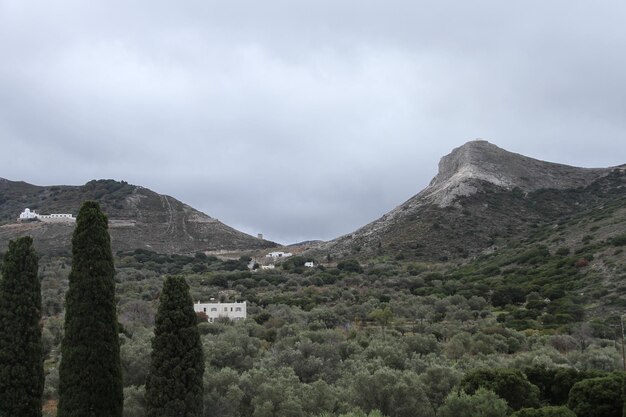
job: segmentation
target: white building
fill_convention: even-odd
[[[267,253],[266,257],[271,258],[289,257],[292,256],[292,253],[288,252],[287,253],[283,252],[272,252],[268,254]]]
[[[208,316],[208,322],[213,322],[218,318],[228,318],[231,320],[236,321],[244,319],[247,317],[246,302],[224,303],[217,302],[201,303],[198,301],[194,306],[194,310],[198,313],[202,312]]]
[[[40,216],[34,211],[30,211],[29,207],[28,209],[27,207],[19,216],[18,220],[27,220],[36,219]]]
[[[315,265],[314,262],[305,262],[304,265],[306,267],[312,268],[316,266]]]
[[[270,270],[275,269],[275,265],[274,264],[271,264],[267,265],[261,265],[261,269],[264,270]]]
[[[68,222],[73,222],[76,220],[72,214],[54,214],[42,215],[30,210],[31,209],[27,208],[19,215],[18,221],[36,220],[34,219],[46,222],[53,222],[57,221]]]

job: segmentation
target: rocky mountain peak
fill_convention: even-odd
[[[452,204],[456,197],[470,195],[478,191],[477,181],[484,181],[505,189],[519,188],[525,191],[531,191],[550,188],[555,189],[565,189],[585,186],[601,176],[609,173],[611,169],[597,169],[581,168],[560,164],[542,161],[504,150],[484,140],[474,140],[454,149],[451,153],[443,157],[440,161],[438,174],[431,182],[427,188],[420,193],[419,197],[425,198],[440,206],[446,206]]]

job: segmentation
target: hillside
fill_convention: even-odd
[[[38,250],[45,253],[58,253],[69,252],[73,224],[33,222],[21,224],[16,222],[19,213],[27,207],[42,213],[70,213],[76,215],[82,201],[89,200],[99,201],[104,211],[108,215],[113,247],[115,251],[141,248],[163,253],[191,253],[202,251],[257,249],[276,246],[273,242],[262,240],[238,231],[169,196],[156,193],[146,188],[112,180],[93,180],[82,186],[40,186],[0,179],[0,252],[6,248],[9,240],[19,236],[30,235],[34,237]]]
[[[199,254],[166,253],[174,244],[207,247],[244,246],[252,239],[260,245],[268,244],[237,232],[167,196],[161,196],[146,189],[112,181],[93,181],[82,187],[42,187],[2,181],[0,208],[3,234],[15,229],[40,233],[36,239],[53,246],[59,238],[68,239],[72,226],[33,223],[16,226],[14,218],[26,205],[41,212],[73,212],[83,199],[98,199],[110,214],[111,232],[115,245],[116,297],[120,334],[125,410],[144,416],[144,397],[157,309],[165,275],[184,275],[193,301],[246,301],[248,320],[232,322],[225,318],[198,324],[205,356],[204,402],[209,415],[218,409],[222,416],[266,415],[271,406],[276,415],[348,417],[371,411],[369,417],[458,416],[449,406],[459,401],[456,394],[480,375],[497,384],[527,388],[526,393],[507,395],[508,388],[491,395],[490,404],[500,400],[503,417],[518,407],[566,406],[575,383],[616,377],[622,368],[620,319],[626,306],[626,173],[624,167],[588,170],[547,163],[509,153],[485,142],[471,142],[443,159],[439,174],[428,188],[384,217],[335,242],[304,242],[284,248],[295,255],[277,262],[274,269],[249,270],[250,261],[266,262],[261,245],[237,259]],[[65,252],[41,254],[40,264],[46,373],[44,417],[55,417],[58,399],[60,346],[63,336],[64,300],[72,258]],[[618,384],[604,403],[621,405],[622,385]],[[214,233],[194,239],[199,224]],[[201,240],[221,236],[223,244]],[[316,267],[305,267],[306,260],[314,261]],[[144,239],[148,244],[131,250]],[[470,397],[482,401],[478,391]],[[129,248],[119,251],[120,241]]]
[[[427,188],[377,220],[349,234],[322,245],[313,253],[337,258],[352,257],[363,259],[375,256],[387,256],[428,261],[443,261],[468,258],[505,244],[511,239],[517,240],[528,236],[534,229],[543,225],[558,224],[580,213],[609,204],[623,205],[626,194],[626,169],[622,167],[594,169],[581,168],[541,161],[506,151],[485,141],[472,141],[454,150],[440,161],[438,173]],[[624,229],[626,224],[621,223],[618,228]]]

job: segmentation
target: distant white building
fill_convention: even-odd
[[[264,270],[270,270],[275,269],[275,265],[274,264],[271,264],[267,265],[261,265],[261,269]]]
[[[27,207],[19,216],[18,220],[28,220],[37,219],[39,215],[34,211],[30,211],[29,207],[28,209]]]
[[[30,210],[29,208],[26,208],[19,216],[18,220],[21,221],[35,220],[40,220],[46,222],[53,222],[57,221],[68,222],[73,222],[77,219],[71,214],[54,214],[42,215]]]
[[[213,322],[218,318],[228,318],[234,321],[242,320],[247,317],[246,302],[224,303],[217,302],[201,303],[199,301],[193,306],[196,313],[205,313],[208,317],[208,322]]]
[[[289,257],[293,255],[292,253],[288,252],[272,252],[268,254],[267,253],[266,257],[271,258]]]
[[[314,262],[305,262],[304,265],[306,267],[312,268],[316,266],[315,265]]]

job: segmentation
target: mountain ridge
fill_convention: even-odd
[[[588,185],[597,178],[610,172],[611,168],[583,168],[539,160],[505,150],[485,140],[474,140],[452,150],[451,153],[441,158],[438,172],[428,186],[417,195],[423,197],[431,197],[435,203],[443,207],[452,203],[456,196],[466,196],[476,191],[473,187],[466,188],[462,185],[470,179],[482,180],[493,184],[499,187],[510,190],[517,187],[525,191],[532,191],[549,188],[558,189],[575,188]]]
[[[157,252],[177,254],[222,250],[242,250],[275,247],[275,243],[257,238],[238,231],[170,196],[159,194],[147,188],[113,180],[93,180],[81,186],[39,186],[20,181],[12,181],[4,179],[0,183],[0,245],[5,248],[10,239],[28,234],[34,237],[39,250],[46,252],[61,250],[68,251],[73,225],[64,223],[39,223],[16,224],[16,218],[23,209],[43,210],[47,213],[65,213],[76,214],[83,200],[98,200],[109,219],[113,250],[149,249]]]
[[[525,231],[529,225],[554,220],[561,216],[614,197],[609,190],[617,190],[617,196],[624,193],[624,166],[604,168],[582,168],[538,160],[504,150],[484,140],[469,141],[441,159],[438,173],[426,188],[377,219],[352,232],[320,245],[312,252],[340,258],[348,256],[363,257],[392,255],[429,260],[464,257],[481,252],[506,236]],[[602,197],[597,199],[594,186],[603,192]]]

